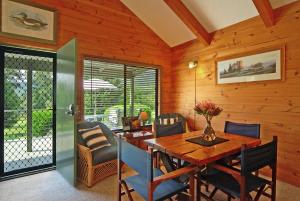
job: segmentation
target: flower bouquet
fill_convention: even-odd
[[[207,124],[205,129],[203,133],[203,139],[207,141],[212,141],[216,139],[216,135],[214,130],[212,127],[211,123],[212,119],[214,116],[218,116],[223,110],[222,108],[216,106],[216,104],[215,104],[210,101],[203,101],[201,102],[196,104],[195,108],[194,106],[194,111],[196,111],[198,115],[199,114],[204,116],[206,120]]]

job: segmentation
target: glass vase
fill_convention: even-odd
[[[212,141],[216,139],[216,135],[214,129],[212,128],[211,121],[209,120],[207,120],[207,124],[205,129],[204,130],[203,135],[203,139],[207,141]]]

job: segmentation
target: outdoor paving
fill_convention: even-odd
[[[32,152],[27,152],[27,143],[26,139],[12,140],[6,140],[4,143],[4,168],[5,172],[9,172],[15,170],[31,167],[43,165],[52,163],[52,136],[44,136],[42,137],[37,137],[33,138],[32,145]]]

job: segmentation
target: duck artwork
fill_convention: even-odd
[[[41,19],[30,17],[25,12],[21,12],[11,16],[11,18],[15,23],[18,26],[23,26],[21,27],[33,30],[41,30],[45,29],[48,24],[47,23],[42,21]]]

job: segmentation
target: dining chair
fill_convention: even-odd
[[[184,133],[190,131],[186,120],[181,114],[177,113],[169,113],[165,114],[162,114],[157,117],[154,122],[153,127],[154,134],[156,138]],[[161,160],[164,167],[164,168],[167,172],[171,172],[176,170],[176,169],[190,165],[191,164],[187,162],[177,158],[171,157],[167,154],[162,152],[155,152],[156,164],[157,167],[160,168],[160,162]],[[181,183],[187,183],[189,179],[187,175],[183,175],[175,179]],[[204,184],[206,188],[206,191],[208,191],[209,187],[207,184]]]
[[[149,148],[148,152],[137,147],[121,139],[121,137],[117,137],[118,149],[118,201],[121,201],[121,196],[126,194],[129,200],[134,201],[130,192],[135,191],[142,197],[147,201],[161,201],[169,199],[179,193],[186,192],[188,188],[190,192],[190,200],[194,200],[194,178],[193,176],[198,168],[194,166],[190,166],[179,169],[169,173],[164,174],[161,170],[153,167],[153,149]],[[127,177],[123,179],[121,172],[121,167],[122,163],[133,169],[137,174]],[[174,179],[186,173],[190,177],[189,184],[184,184],[177,181]],[[130,189],[128,188],[128,184],[132,188]],[[120,192],[123,187],[124,192]]]
[[[188,132],[189,132],[186,119],[180,114],[178,113],[165,113],[167,114],[162,114],[155,118],[153,126],[154,135],[157,137],[161,137],[166,136],[183,133]]]
[[[238,135],[255,138],[260,138],[260,124],[250,124],[234,122],[229,121],[225,121],[224,132],[227,133]],[[239,153],[235,154],[234,154],[226,158],[217,161],[217,163],[222,164],[227,164],[233,167],[235,167],[240,166],[241,158],[241,154]],[[212,195],[216,193],[218,189],[219,188],[215,187],[212,192],[213,192]],[[256,171],[255,173],[257,177],[258,175],[258,171]],[[231,197],[228,193],[228,201]]]
[[[189,131],[186,119],[180,114],[178,113],[166,113],[160,115],[154,120],[153,127],[154,136],[157,138],[162,137],[189,132]],[[167,160],[166,159],[167,156],[161,156],[164,154],[160,153],[157,153],[156,151],[156,163],[158,167],[160,163],[161,159],[163,163],[166,167],[167,166],[171,164],[166,164]],[[188,164],[184,164],[184,162],[178,159],[174,158],[172,158],[172,163],[173,163],[178,167],[180,167]]]
[[[260,139],[260,124],[253,124],[239,123],[235,122],[225,121],[225,123],[224,132],[227,133],[239,135],[249,137]],[[227,161],[231,166],[235,166],[240,165],[241,154],[235,154],[228,158]]]
[[[217,163],[210,165],[211,169],[207,171],[207,173],[202,176],[202,179],[215,186],[227,194],[229,194],[234,197],[240,198],[241,201],[245,201],[252,200],[249,192],[258,191],[253,201],[258,201],[262,194],[272,199],[270,201],[276,201],[276,177],[277,155],[277,136],[274,136],[272,141],[263,145],[252,148],[248,148],[244,144],[241,149],[241,169],[237,169],[229,166],[224,166]],[[252,173],[267,166],[271,167],[272,175],[271,180],[254,175]],[[207,196],[202,193],[200,194],[208,200],[212,200],[215,192],[211,192],[213,193]],[[271,194],[267,194],[264,190],[268,184],[271,188]]]
[[[224,132],[227,133],[235,134],[244,136],[256,138],[260,138],[260,124],[251,124],[239,123],[227,121],[225,121],[225,123]]]

